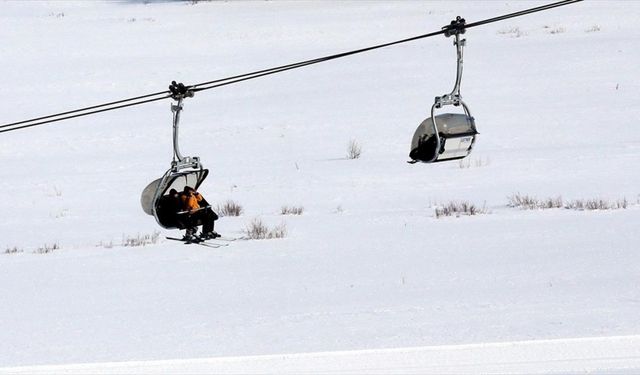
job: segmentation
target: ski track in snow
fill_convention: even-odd
[[[20,367],[0,369],[0,374],[110,374],[212,374],[262,374],[266,373],[293,374],[384,374],[392,373],[413,374],[496,374],[515,373],[538,374],[568,373],[631,374],[640,370],[640,336],[635,336],[610,337],[530,341],[425,347],[333,352],[268,355],[243,357],[211,358],[69,365]]]
[[[139,208],[140,191],[169,167],[172,146],[169,102],[160,102],[0,135],[0,207],[4,210],[0,222],[0,372],[280,372],[301,373],[452,372],[638,372],[640,281],[640,172],[640,110],[638,1],[584,2],[468,31],[461,93],[476,119],[480,134],[474,151],[465,162],[407,165],[409,143],[416,126],[427,116],[434,96],[448,92],[455,78],[455,51],[450,38],[431,38],[196,94],[185,102],[181,128],[182,154],[197,155],[212,172],[201,190],[211,203],[231,199],[243,206],[244,215],[219,220],[216,230],[237,237],[255,216],[271,227],[285,223],[288,235],[280,240],[240,241],[215,249],[163,241],[177,231],[159,231],[156,222]],[[3,3],[0,54],[5,80],[0,95],[5,123],[162,90],[172,80],[190,84],[378,44],[436,30],[460,14],[470,22],[541,5],[544,1],[500,2],[233,2],[187,3],[12,1]],[[584,211],[562,209],[524,210],[507,207],[508,197],[516,193],[540,198],[627,200],[627,209]],[[468,201],[488,212],[478,216],[435,218],[434,208],[452,201]],[[156,233],[161,240],[143,247],[123,247],[123,241]],[[363,145],[362,157],[354,161],[345,158],[350,138]],[[305,207],[302,216],[279,215],[283,205]]]

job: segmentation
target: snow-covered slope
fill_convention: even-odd
[[[141,373],[148,374],[261,374],[268,373],[291,374],[387,374],[391,373],[414,374],[496,374],[515,373],[538,374],[561,373],[636,373],[640,367],[640,337],[636,336],[611,337],[472,344],[334,352],[268,355],[256,356],[149,361],[137,361],[46,366],[28,366],[0,369],[0,373],[23,374],[137,374]]]
[[[160,227],[140,209],[139,192],[168,168],[171,157],[171,103],[161,102],[0,135],[0,205],[4,213],[0,219],[0,366],[151,360],[415,347],[512,341],[637,335],[640,272],[639,217],[640,100],[637,1],[583,3],[468,30],[462,91],[482,134],[469,160],[428,165],[405,163],[413,130],[427,115],[434,96],[450,91],[455,75],[455,50],[450,39],[439,36],[205,92],[186,101],[181,131],[182,153],[200,156],[212,173],[201,191],[216,204],[231,199],[244,207],[243,216],[219,220],[217,230],[231,236],[238,236],[254,217],[272,226],[284,223],[288,233],[284,240],[238,241],[221,249],[187,246],[162,239],[178,232],[160,231],[160,241],[143,247],[121,247],[124,240],[157,233]],[[1,124],[161,90],[172,80],[196,83],[435,31],[460,14],[470,22],[539,5],[545,2],[199,2],[8,2],[2,5],[0,63],[4,70]],[[513,194],[570,200],[627,201],[627,209],[585,211],[568,209],[523,210],[507,206]],[[435,218],[434,208],[465,199],[487,213],[473,216]],[[362,146],[362,156],[352,161],[344,158],[351,138]],[[283,205],[304,206],[301,216],[279,215]]]

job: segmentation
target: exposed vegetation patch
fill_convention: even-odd
[[[283,206],[281,209],[281,214],[284,215],[301,215],[304,211],[304,207],[300,206]]]
[[[628,206],[628,202],[626,198],[621,199],[623,200],[609,201],[602,199],[576,200],[570,201],[565,204],[565,208],[569,209],[580,210],[603,210],[622,209],[626,209]]]
[[[60,245],[57,243],[51,244],[53,245],[46,244],[41,247],[39,247],[32,253],[37,254],[47,254],[57,250],[61,249]]]
[[[134,17],[131,17],[126,19],[126,21],[130,23],[134,23],[139,21],[148,22],[153,22],[157,21],[155,19],[150,17],[138,19]]]
[[[518,193],[508,197],[509,202],[508,205],[509,207],[525,209],[540,209],[559,208],[563,208],[563,201],[561,196],[543,199],[541,200],[535,197]]]
[[[599,25],[594,25],[584,31],[588,33],[595,32],[599,32],[601,29]]]
[[[508,206],[510,207],[524,209],[541,209],[562,208],[576,210],[601,210],[622,209],[626,209],[629,205],[626,198],[614,201],[610,201],[598,198],[594,199],[581,199],[564,202],[561,196],[553,198],[540,199],[530,196],[518,193],[508,197]]]
[[[526,33],[522,31],[519,27],[510,27],[508,28],[502,29],[497,32],[499,35],[503,35],[508,36],[514,38],[519,38],[526,35]]]
[[[160,232],[154,230],[154,234],[149,234],[141,235],[139,234],[135,236],[127,236],[123,235],[122,246],[127,247],[134,247],[145,246],[158,243],[160,238]]]
[[[465,201],[457,202],[453,201],[441,207],[435,207],[435,214],[436,218],[439,218],[449,216],[453,216],[457,217],[464,216],[471,216],[481,214],[485,214],[488,212],[485,206],[479,207],[469,202]]]
[[[114,247],[114,245],[113,241],[107,241],[109,242],[104,241],[100,241],[96,246],[96,247],[100,247],[108,249],[110,249]]]
[[[359,159],[362,153],[362,148],[360,144],[355,140],[351,139],[348,145],[347,152],[347,158],[350,159]]]
[[[13,254],[22,253],[25,251],[22,249],[20,249],[16,246],[8,248],[2,253],[7,254]]]
[[[554,27],[556,28],[551,28],[549,31],[550,34],[559,34],[564,33],[566,32],[566,28],[562,27]]]
[[[270,229],[267,225],[264,224],[261,219],[255,218],[245,229],[244,231],[248,239],[269,239],[282,238],[286,237],[287,231],[286,224],[282,223]]]
[[[229,216],[240,216],[244,211],[243,207],[239,204],[231,200],[227,200],[227,201],[217,206],[216,212],[222,217]]]

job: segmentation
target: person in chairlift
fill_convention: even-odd
[[[197,230],[198,221],[202,222],[202,231],[200,235],[200,239],[211,239],[219,237],[221,236],[214,231],[214,223],[219,217],[211,208],[202,195],[189,186],[185,186],[184,190],[180,195],[180,200],[184,211],[189,211],[185,214],[188,215],[188,220],[191,224],[187,229],[185,236],[188,239],[192,238],[195,234]]]

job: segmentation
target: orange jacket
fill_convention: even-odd
[[[201,208],[199,204],[199,202],[203,199],[202,195],[196,192],[195,193],[190,195],[184,194],[183,193],[180,197],[182,203],[183,209],[193,212],[194,211]]]

